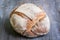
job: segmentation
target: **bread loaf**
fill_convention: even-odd
[[[35,5],[31,3],[25,3],[27,4],[23,4],[18,7],[11,12],[10,18],[10,22],[15,31],[19,33],[24,36],[29,37],[36,37],[40,35],[44,35],[48,33],[50,28],[50,23],[49,19],[47,15],[42,9]]]

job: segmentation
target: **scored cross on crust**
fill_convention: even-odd
[[[42,14],[36,15],[36,18],[34,19],[31,20],[33,21],[29,20],[27,21],[28,23],[27,24],[27,28],[26,32],[30,31],[31,29],[38,21],[43,19],[46,15],[45,13],[40,13]]]

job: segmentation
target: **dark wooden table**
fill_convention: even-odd
[[[60,0],[0,0],[0,40],[60,40]],[[9,20],[9,16],[11,12],[15,7],[20,5],[24,3],[33,3],[37,5],[38,6],[42,6],[42,7],[46,12],[48,15],[50,19],[51,25],[50,31],[47,35],[40,37],[34,38],[32,39],[23,37],[14,31],[10,24]]]

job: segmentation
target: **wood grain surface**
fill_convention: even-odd
[[[60,0],[0,0],[0,40],[60,40]],[[9,21],[9,16],[11,12],[15,7],[20,5],[24,3],[33,3],[40,7],[42,7],[46,12],[50,19],[51,24],[50,28],[51,26],[50,31],[47,35],[38,37],[36,38],[27,38],[20,35],[18,33],[14,31]]]

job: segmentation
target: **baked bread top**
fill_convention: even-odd
[[[10,16],[10,21],[13,27],[18,33],[22,34],[22,35],[29,36],[29,37],[33,37],[41,34],[41,31],[42,33],[47,33],[49,29],[49,27],[50,25],[49,24],[50,22],[49,22],[49,18],[47,17],[47,14],[43,10],[36,6],[37,5],[31,4],[31,3],[27,3],[19,6],[18,8],[15,9],[12,12]],[[42,25],[41,24],[43,24],[47,26],[45,23],[46,22],[48,23],[48,27],[46,27],[45,26],[43,28],[41,27]],[[34,28],[38,28],[36,29],[37,31],[36,31],[36,34],[35,31],[32,31]],[[43,21],[45,20],[45,22],[42,22]],[[40,32],[38,32],[39,30]],[[41,23],[38,23],[41,22]],[[40,26],[38,27],[38,26]],[[40,29],[39,28],[40,28]],[[38,30],[37,29],[38,29]],[[42,29],[42,30],[41,29]],[[38,34],[37,34],[38,33]]]

